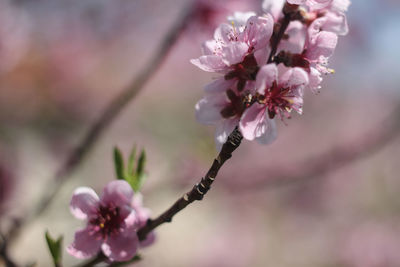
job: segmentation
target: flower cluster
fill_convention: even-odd
[[[281,119],[289,118],[292,109],[301,115],[303,104],[303,92],[306,87],[314,92],[318,92],[323,74],[334,73],[332,69],[328,68],[328,60],[332,55],[337,43],[338,35],[345,35],[348,30],[345,14],[350,2],[345,0],[264,0],[263,7],[265,14],[258,16],[254,12],[236,13],[228,19],[229,23],[221,24],[215,31],[213,39],[205,42],[202,47],[203,55],[190,61],[204,71],[222,74],[223,75],[204,87],[206,95],[196,104],[196,117],[200,123],[216,125],[216,141],[218,148],[222,145],[235,127],[239,128],[245,139],[256,140],[260,143],[267,144],[273,141],[276,136],[275,116]]]
[[[89,258],[94,256],[100,252],[100,251],[112,261],[127,261],[136,255],[138,247],[150,245],[154,240],[154,233],[150,233],[145,240],[140,242],[137,235],[137,230],[144,225],[149,217],[149,211],[143,207],[140,194],[135,195],[131,187],[126,181],[120,180],[110,182],[106,185],[100,198],[97,195],[91,188],[85,187],[80,187],[75,190],[70,205],[71,212],[77,219],[87,220],[87,227],[76,232],[74,242],[68,247],[67,251],[72,255],[78,258]]]

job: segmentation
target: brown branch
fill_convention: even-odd
[[[284,15],[280,22],[274,25],[274,32],[270,42],[271,48],[267,63],[271,63],[274,61],[274,57],[277,51],[279,44],[283,37],[286,30],[290,23],[295,17],[297,15],[298,5],[293,5],[286,3],[284,6],[282,11]],[[277,33],[275,33],[275,29],[279,28],[277,29],[279,29]]]
[[[155,219],[149,219],[146,225],[139,230],[138,233],[139,240],[143,240],[146,238],[147,234],[162,224],[172,221],[173,216],[174,216],[188,205],[197,200],[202,200],[204,195],[208,192],[217,175],[219,170],[225,162],[232,156],[232,152],[236,150],[239,146],[243,137],[237,127],[229,136],[228,139],[223,146],[218,156],[215,160],[204,178],[189,191],[180,198],[167,210]],[[273,57],[277,50],[279,44],[289,24],[293,17],[294,12],[297,10],[298,6],[296,6],[285,4],[283,9],[284,17],[280,25],[278,33],[273,35],[271,38],[271,51],[268,58],[268,63],[273,63]]]
[[[145,68],[128,88],[115,98],[105,110],[96,123],[92,126],[83,140],[70,155],[64,164],[56,173],[55,178],[56,182],[50,190],[48,187],[46,191],[51,191],[40,202],[37,209],[33,213],[30,218],[20,221],[20,225],[26,224],[29,219],[33,219],[39,216],[48,206],[64,182],[66,177],[76,169],[93,146],[102,133],[127,104],[132,100],[161,64],[185,27],[191,16],[193,10],[189,9],[180,21],[175,25],[167,36],[156,55],[146,68]],[[139,240],[144,240],[149,233],[160,225],[171,221],[174,216],[187,206],[196,200],[201,201],[206,193],[209,191],[220,169],[226,161],[232,157],[232,153],[239,147],[243,137],[237,127],[230,135],[225,143],[224,143],[220,152],[207,173],[192,189],[180,198],[167,210],[155,219],[149,219],[146,225],[138,230],[138,234]],[[280,26],[279,32],[271,37],[271,51],[268,58],[268,63],[272,63],[278,46],[290,22],[291,18],[290,14],[286,11],[287,6],[286,4],[283,11],[285,15]],[[104,256],[101,254],[80,266],[92,266],[105,260]],[[12,232],[18,232],[16,228]]]
[[[157,227],[166,222],[171,222],[174,215],[175,215],[187,206],[196,200],[200,201],[209,190],[212,184],[217,176],[218,172],[223,165],[227,160],[231,158],[232,154],[239,146],[243,137],[237,127],[229,136],[216,159],[215,158],[212,165],[205,176],[201,179],[199,183],[194,186],[190,191],[185,194],[180,198],[167,210],[155,219],[149,219],[146,225],[140,229],[139,228],[138,234],[139,240],[144,240],[148,234]]]
[[[185,9],[180,19],[173,25],[150,62],[146,66],[137,76],[125,90],[124,90],[112,100],[99,117],[90,128],[87,133],[76,147],[69,155],[66,160],[54,175],[54,183],[47,185],[38,204],[28,216],[19,219],[19,224],[14,225],[10,230],[13,234],[8,237],[12,240],[23,226],[41,215],[46,209],[57,194],[66,179],[82,162],[101,136],[114,120],[127,105],[130,101],[134,99],[143,87],[155,73],[162,64],[190,20],[192,12],[192,6]]]

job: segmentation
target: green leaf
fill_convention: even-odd
[[[62,256],[62,247],[63,237],[61,236],[56,240],[53,239],[50,235],[48,231],[46,231],[45,236],[49,250],[53,260],[54,264],[55,267],[59,267],[61,266]]]
[[[136,156],[136,147],[135,145],[131,151],[128,162],[128,167],[127,172],[129,175],[133,175],[134,171],[134,167]]]
[[[136,171],[136,173],[139,177],[140,176],[144,173],[144,168],[146,160],[146,155],[144,150],[143,149],[138,160]]]
[[[125,179],[124,170],[124,162],[122,154],[120,150],[116,147],[114,149],[114,160],[115,168],[117,179],[121,179],[123,180]]]

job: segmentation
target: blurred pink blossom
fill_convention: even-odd
[[[74,242],[68,247],[67,251],[72,255],[78,258],[89,258],[94,256],[101,250],[111,261],[125,261],[129,260],[135,255],[139,245],[139,241],[136,232],[139,221],[137,211],[131,205],[134,193],[129,184],[125,181],[118,180],[110,182],[106,185],[100,198],[96,194],[93,189],[86,187],[77,188],[74,193],[70,205],[71,211],[76,218],[81,219],[87,219],[88,223],[85,228],[76,232]]]

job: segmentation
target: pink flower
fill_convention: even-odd
[[[205,87],[206,95],[195,105],[196,113],[196,118],[200,123],[212,125],[216,125],[215,140],[218,151],[222,146],[222,145],[227,139],[229,135],[239,123],[240,118],[243,113],[245,108],[244,101],[245,95],[241,95],[235,88],[235,83],[230,81],[226,81],[222,78],[217,80]],[[250,93],[251,84],[249,84],[245,91]]]
[[[327,74],[335,72],[327,67],[329,59],[333,53],[336,47],[338,38],[336,34],[326,31],[319,31],[317,25],[312,24],[309,28],[309,37],[308,42],[306,46],[305,52],[303,54],[303,59],[309,62],[309,80],[310,78],[309,88],[314,91],[318,90],[320,88],[319,84],[321,83],[322,79],[322,74]],[[319,23],[316,20],[315,24]]]
[[[234,79],[239,81],[237,90],[241,91],[248,80],[254,80],[259,65],[265,64],[268,56],[268,48],[269,40],[272,34],[274,21],[270,15],[263,17],[252,16],[247,18],[245,26],[242,22],[253,13],[237,13],[231,18],[232,25],[226,24],[222,24],[216,29],[213,40],[206,41],[203,45],[202,49],[203,55],[197,59],[192,59],[191,63],[205,71],[225,74],[225,79],[228,80]]]
[[[331,57],[336,47],[338,38],[335,33],[326,31],[320,31],[319,24],[320,21],[315,20],[308,28],[307,35],[307,38],[304,43],[300,36],[303,36],[301,27],[298,28],[296,36],[296,31],[292,31],[295,34],[289,33],[289,37],[286,41],[282,43],[279,49],[282,49],[278,55],[277,60],[284,63],[287,67],[300,67],[307,71],[309,75],[309,82],[308,86],[313,92],[317,92],[320,88],[320,84],[322,80],[322,75],[332,73],[335,71],[327,67],[329,58]],[[299,49],[298,44],[299,46],[302,42],[304,45],[303,49]]]
[[[287,0],[288,3],[293,4],[300,5],[304,5],[311,9],[320,9],[328,6],[334,0]]]
[[[303,88],[307,85],[308,81],[307,73],[300,68],[295,68],[283,69],[284,73],[279,75],[277,66],[274,64],[270,64],[261,68],[257,75],[256,84],[257,93],[255,103],[244,112],[241,118],[239,125],[241,131],[244,137],[249,140],[256,140],[263,144],[271,143],[275,139],[276,135],[275,124],[273,119],[277,114],[282,119],[285,117],[290,117],[291,110],[295,110],[300,114],[302,113],[303,97]]]
[[[133,198],[131,204],[136,213],[137,220],[138,226],[139,228],[145,226],[147,222],[150,217],[150,210],[144,207],[143,206],[143,198],[142,194],[138,193],[136,193]],[[156,237],[154,232],[152,231],[147,235],[146,239],[140,242],[140,247],[145,247],[150,245],[154,243]]]
[[[305,18],[309,20],[309,24],[314,23],[312,24],[318,25],[319,31],[327,31],[332,32],[338,35],[345,36],[348,32],[348,28],[347,19],[345,14],[350,4],[350,0],[333,0],[329,5],[322,9],[318,10],[311,11],[307,13]]]
[[[134,192],[126,181],[118,180],[110,182],[106,185],[100,198],[97,195],[91,188],[85,187],[80,187],[76,189],[71,200],[70,207],[72,214],[79,219],[87,219],[87,227],[76,232],[74,242],[66,249],[70,254],[78,258],[90,258],[97,254],[101,250],[111,261],[126,261],[131,259],[136,253],[139,243],[136,231],[138,226],[137,213],[131,205]]]

